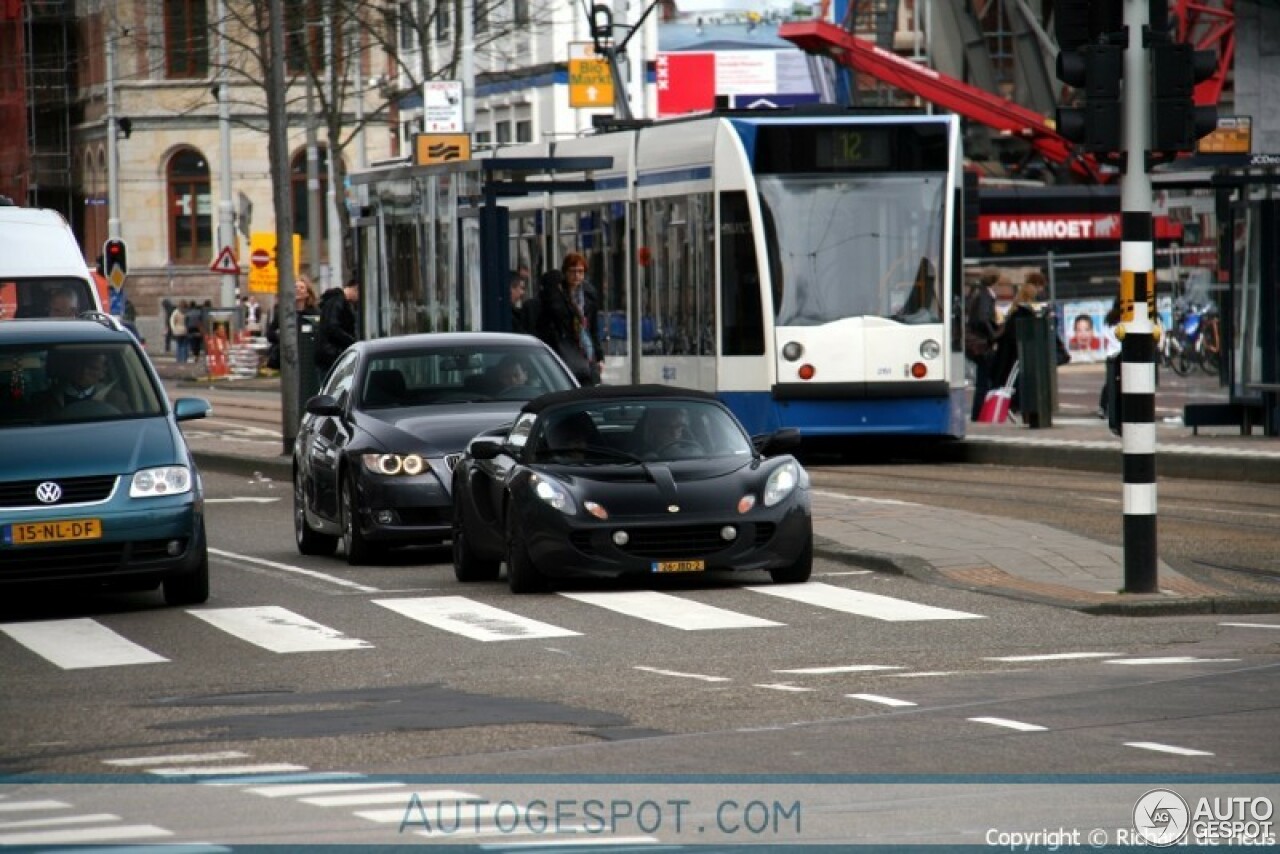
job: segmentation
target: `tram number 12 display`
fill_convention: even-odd
[[[819,168],[832,169],[883,170],[889,169],[892,161],[889,135],[886,129],[848,128],[826,128],[817,141],[817,164]]]

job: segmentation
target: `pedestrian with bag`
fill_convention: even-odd
[[[1016,331],[1016,321],[1019,316],[1036,316],[1037,287],[1034,283],[1025,282],[1018,287],[1013,300],[1000,326],[996,340],[995,355],[991,365],[991,380],[993,387],[1003,386],[1009,383],[1019,361],[1019,350]],[[1020,396],[1015,382],[1010,406],[1013,413],[1020,413]]]
[[[537,336],[553,349],[583,386],[599,384],[603,365],[603,352],[594,321],[598,314],[598,305],[593,293],[588,293],[584,286],[587,268],[585,256],[572,251],[563,258],[561,270],[544,273],[540,280]]]
[[[996,342],[1000,329],[996,311],[996,296],[995,289],[1000,279],[998,273],[985,273],[966,303],[965,354],[975,365],[975,386],[971,409],[971,421],[978,421],[986,395],[993,387],[992,368],[995,357]]]

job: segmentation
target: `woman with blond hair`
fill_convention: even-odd
[[[1033,281],[1025,281],[1017,287],[1014,297],[1000,325],[996,339],[995,358],[991,370],[993,387],[999,387],[1005,384],[1019,358],[1016,330],[1016,319],[1020,316],[1035,316],[1037,312],[1037,304],[1039,293],[1039,286]],[[1011,404],[1011,411],[1020,411],[1018,390],[1016,384]]]

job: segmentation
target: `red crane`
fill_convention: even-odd
[[[837,25],[823,21],[806,21],[781,24],[778,35],[809,53],[827,56],[857,71],[861,71],[946,109],[1000,131],[1025,139],[1051,162],[1069,165],[1073,172],[1098,183],[1110,181],[1112,173],[1104,171],[1097,160],[1060,135],[1043,115],[996,95],[909,60],[857,36]]]

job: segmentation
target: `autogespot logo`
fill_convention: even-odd
[[[1134,827],[1149,844],[1159,847],[1170,846],[1181,840],[1187,831],[1189,818],[1189,808],[1184,799],[1173,791],[1165,789],[1153,789],[1142,796],[1135,805],[1133,813]]]

